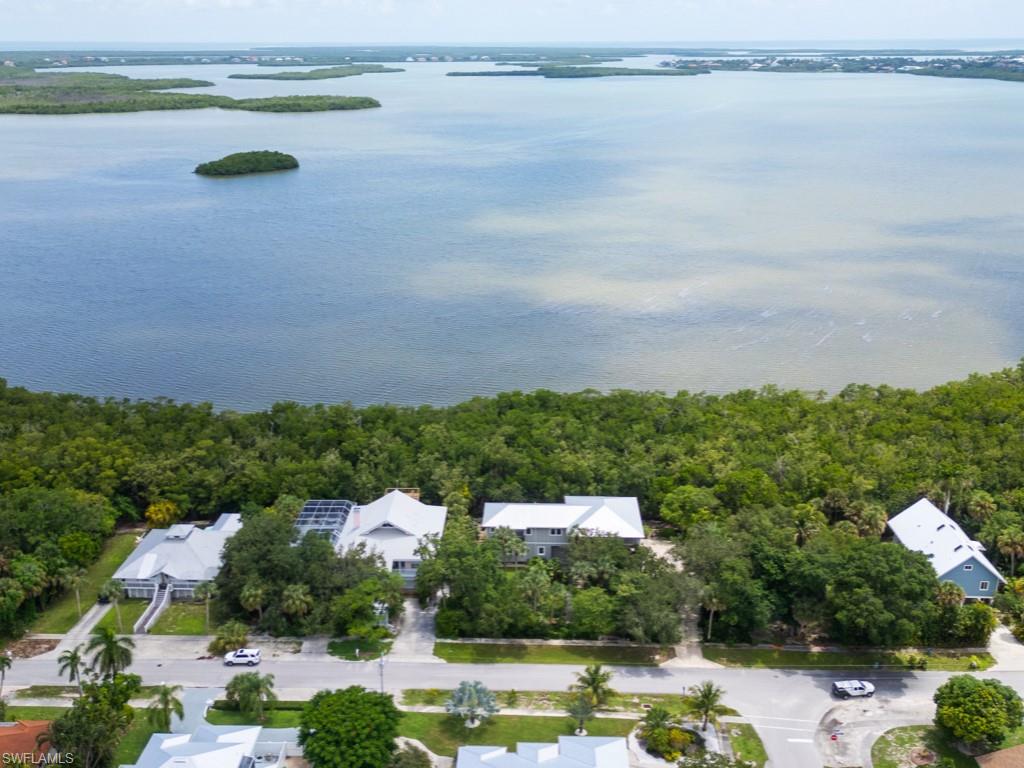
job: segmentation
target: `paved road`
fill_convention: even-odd
[[[675,693],[702,680],[712,679],[726,690],[726,703],[747,716],[757,729],[776,768],[821,768],[822,761],[814,742],[818,723],[835,704],[828,691],[835,674],[823,672],[737,669],[700,669],[615,667],[614,688],[629,693]],[[480,680],[496,690],[559,690],[573,682],[579,667],[556,665],[479,665],[388,662],[384,669],[384,686],[394,694],[405,688],[451,688],[464,679]],[[278,691],[288,698],[311,694],[319,689],[357,684],[376,689],[380,685],[379,668],[375,662],[348,663],[332,659],[311,659],[296,655],[263,662],[261,672],[274,674]],[[167,660],[140,659],[131,668],[149,684],[172,680],[187,687],[223,686],[239,670],[226,668],[217,660]],[[926,700],[949,675],[937,672],[893,673],[866,676],[877,684],[876,702],[883,703],[890,698],[910,696]],[[6,677],[10,686],[60,682],[53,660],[30,659],[16,661]],[[1024,692],[1024,671],[988,673]]]

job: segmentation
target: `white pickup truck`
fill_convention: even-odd
[[[875,686],[870,682],[855,680],[841,681],[832,683],[832,694],[840,698],[845,699],[853,697],[872,697],[875,691]]]

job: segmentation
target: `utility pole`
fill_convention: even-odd
[[[378,662],[380,682],[380,692],[383,696],[384,692],[384,679],[385,657],[384,653],[382,652],[379,658]]]

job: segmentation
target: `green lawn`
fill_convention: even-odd
[[[135,547],[135,533],[116,534],[108,540],[99,559],[87,569],[87,573],[80,591],[83,614],[96,602],[99,590],[103,583],[107,581]],[[79,619],[75,596],[71,590],[53,602],[36,620],[29,629],[32,633],[64,633],[70,630]]]
[[[257,723],[265,727],[276,728],[298,727],[302,712],[298,710],[267,710],[265,722]],[[207,712],[206,721],[214,725],[240,725],[257,724],[253,718],[238,711],[232,711],[211,709]]]
[[[7,721],[24,720],[54,720],[65,712],[68,708],[58,707],[19,706],[8,706],[7,711]]]
[[[64,695],[71,694],[76,696],[80,693],[77,685],[33,685],[18,690],[13,695],[14,699],[23,698],[58,698]],[[135,698],[142,699],[152,698],[157,693],[159,686],[150,685],[141,687],[139,692]]]
[[[445,714],[419,713],[405,712],[399,724],[400,735],[420,740],[429,749],[438,755],[454,756],[460,745],[487,745],[504,746],[514,749],[517,742],[556,742],[559,735],[571,735],[575,724],[568,718],[547,717],[493,716],[475,729],[466,729],[461,720]],[[634,720],[600,718],[590,721],[587,725],[588,736],[626,736],[636,724]]]
[[[97,627],[108,627],[120,633],[131,633],[135,623],[142,615],[149,605],[149,601],[144,599],[124,600],[118,602],[117,610],[112,607],[97,624]],[[122,622],[119,627],[117,614],[119,610]]]
[[[569,702],[578,694],[568,691],[507,691],[495,691],[499,707],[547,711],[564,711]],[[609,698],[604,711],[627,713],[644,713],[644,704],[650,707],[661,706],[674,713],[682,712],[685,699],[682,695],[664,694],[643,694],[617,693]],[[404,706],[443,706],[452,693],[450,689],[407,689],[402,691],[400,701]],[[740,714],[731,708],[722,714],[736,715]],[[612,685],[616,684],[613,678]]]
[[[999,745],[998,749],[1004,749],[1019,745],[1024,743],[1024,727],[1023,725],[1010,733],[1006,739]]]
[[[150,630],[150,634],[159,635],[207,635],[205,623],[206,611],[205,604],[201,602],[184,601],[171,603]]]
[[[956,768],[977,768],[977,762],[971,757],[966,756],[947,744],[937,729],[931,726],[910,726],[893,729],[882,735],[872,747],[872,760],[875,768],[902,768],[910,763],[908,758],[914,748],[920,746],[926,747],[940,757],[951,758]]]
[[[728,734],[736,758],[743,761],[752,761],[757,768],[763,768],[767,760],[767,755],[762,742],[752,725],[745,723],[726,723],[721,726]]]
[[[728,666],[767,668],[832,668],[881,666],[907,668],[904,655],[899,653],[809,652],[786,650],[739,648],[703,647],[703,654],[706,659]],[[994,659],[986,653],[972,655],[950,651],[938,651],[926,656],[929,670],[942,671],[970,671],[972,660],[977,662],[976,670],[986,670],[994,664]]]
[[[136,709],[133,723],[116,749],[113,760],[113,765],[118,766],[123,764],[134,765],[148,742],[150,737],[156,730],[148,721],[147,714],[144,709]]]
[[[393,639],[383,640],[331,640],[328,646],[328,651],[331,655],[348,660],[363,660],[377,658],[383,653],[390,651]]]
[[[453,643],[441,641],[434,645],[434,655],[447,661],[460,663],[541,663],[582,665],[596,663],[638,666],[654,666],[671,658],[674,652],[671,648],[654,646],[636,647],[541,645],[528,645],[497,643]]]

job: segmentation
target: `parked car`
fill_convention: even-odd
[[[875,691],[875,686],[871,683],[866,681],[852,680],[847,681],[837,681],[832,684],[832,694],[840,698],[845,699],[853,697],[872,697]]]
[[[243,648],[227,653],[224,658],[224,663],[228,666],[233,666],[237,664],[244,664],[249,666],[253,666],[259,664],[261,660],[261,653],[260,649],[250,648]]]

